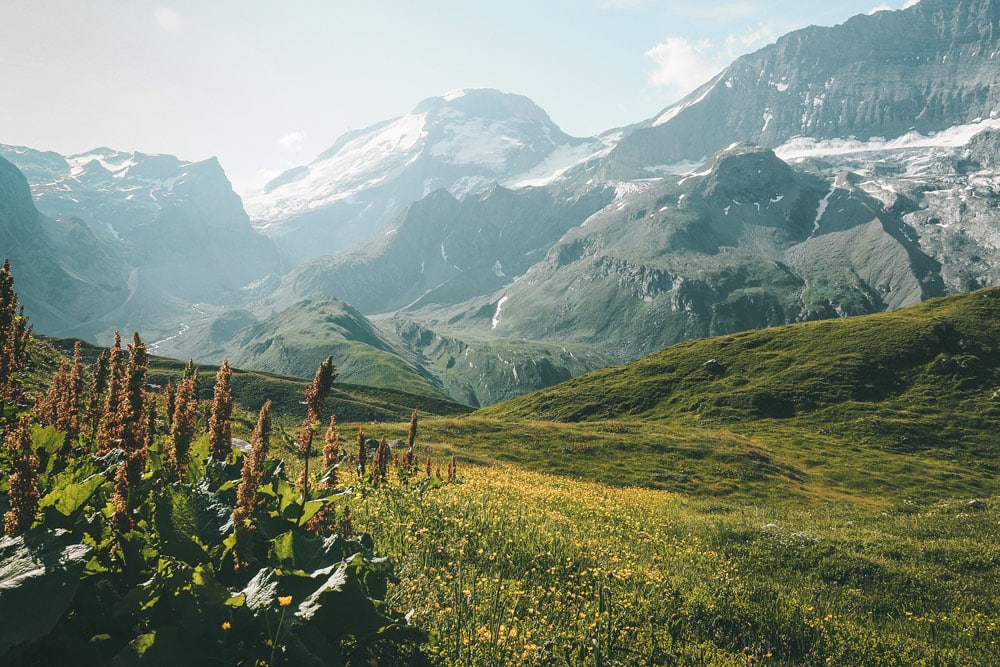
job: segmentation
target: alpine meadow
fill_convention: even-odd
[[[549,667],[1000,667],[1000,0],[916,0],[822,9],[794,3],[514,2],[502,7],[344,6],[310,1],[286,8],[178,1],[116,8],[57,1],[0,9],[1,117],[0,226],[0,665]],[[462,87],[413,104],[412,90],[454,81],[491,81],[523,87],[577,128],[627,114],[646,119],[575,137],[528,96],[490,88]],[[403,115],[358,117],[402,104]],[[193,160],[160,152],[174,143]]]

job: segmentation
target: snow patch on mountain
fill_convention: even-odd
[[[945,130],[927,135],[912,131],[895,139],[889,140],[874,138],[864,142],[853,138],[817,140],[807,137],[797,137],[774,149],[774,153],[784,161],[827,156],[917,148],[955,148],[964,146],[977,134],[985,130],[1000,128],[1000,118],[990,118],[967,124],[954,126]]]
[[[426,112],[404,116],[346,143],[333,156],[312,162],[298,179],[284,184],[268,193],[252,193],[245,198],[245,206],[252,219],[270,221],[346,199],[360,191],[375,186],[400,171],[418,157],[421,142],[426,136]]]
[[[573,168],[606,155],[610,152],[613,146],[600,141],[583,143],[578,145],[564,145],[557,148],[541,163],[529,171],[511,178],[502,184],[507,187],[516,189],[526,187],[543,187],[555,182]]]
[[[818,232],[820,228],[820,222],[828,207],[831,196],[834,194],[836,188],[832,187],[821,200],[819,203],[814,221],[813,227],[810,236],[810,238],[814,237]]]
[[[607,153],[615,139],[578,140],[563,133],[538,106],[525,97],[495,90],[465,89],[421,101],[409,115],[346,134],[311,163],[285,171],[259,191],[245,193],[244,204],[257,229],[278,239],[300,261],[322,250],[322,254],[342,251],[373,236],[411,203],[443,188],[458,200],[484,191],[496,184],[518,187],[547,184],[578,164]]]
[[[460,112],[449,111],[441,115],[449,123],[444,136],[430,147],[429,154],[443,159],[446,163],[456,165],[475,165],[484,166],[497,171],[502,170],[508,161],[510,154],[524,147],[517,121],[497,121],[479,118],[469,118]]]
[[[505,295],[498,301],[496,310],[494,315],[492,319],[492,324],[491,329],[496,329],[500,322],[501,310],[504,304],[508,299],[509,297]]]
[[[653,121],[652,126],[656,127],[664,124],[671,120],[685,110],[703,101],[715,87],[723,75],[721,73],[704,86],[703,90],[694,98],[690,97],[675,104],[670,106]]]

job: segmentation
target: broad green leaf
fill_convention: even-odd
[[[32,440],[35,451],[40,463],[39,473],[43,475],[52,471],[54,463],[58,460],[57,454],[62,447],[65,439],[65,433],[58,431],[53,427],[32,426]]]
[[[94,474],[81,482],[59,485],[41,499],[39,506],[45,517],[46,525],[68,528],[72,527],[80,513],[101,486],[108,482],[103,476]]]
[[[357,575],[357,569],[349,560],[331,569],[314,592],[298,604],[295,613],[295,623],[298,631],[303,633],[302,638],[308,644],[308,635],[310,630],[323,633],[329,638],[343,639],[348,636],[363,637],[393,624],[392,620],[380,613],[366,594]],[[354,558],[361,558],[360,554]]]
[[[39,453],[43,452],[51,456],[57,453],[62,447],[64,440],[64,433],[56,430],[55,428],[50,426],[47,427],[35,426],[32,429],[32,440],[35,448]]]
[[[302,506],[297,501],[284,506],[281,511],[281,515],[285,518],[294,521],[298,524],[302,522],[303,510]]]
[[[185,485],[175,485],[167,488],[156,508],[154,521],[161,538],[163,551],[193,565],[207,561],[223,550],[225,545],[221,541],[225,533],[225,529],[232,511],[220,502],[213,494],[199,487],[192,488]]]
[[[161,626],[154,631],[141,635],[135,639],[117,655],[112,663],[113,667],[130,667],[134,666],[153,667],[174,667],[178,665],[189,664],[200,654],[198,648],[191,643],[176,626]]]
[[[278,500],[278,510],[281,515],[290,518],[298,518],[301,514],[301,507],[299,504],[300,494],[298,488],[283,478],[275,477],[270,486]],[[298,510],[289,510],[293,506],[298,506]],[[299,515],[294,513],[299,511]]]
[[[290,530],[271,540],[269,544],[269,558],[274,568],[286,571],[297,571],[313,573],[309,576],[319,576],[319,571],[336,565],[348,557],[366,550],[362,542],[355,540],[345,540],[335,535],[325,538],[316,537],[299,530]],[[375,559],[380,562],[385,559]]]
[[[34,641],[47,635],[72,603],[80,582],[80,576],[89,559],[91,548],[81,544],[64,544],[60,538],[66,535],[65,530],[45,531],[37,529],[19,537],[0,537],[0,620],[0,656],[5,655],[14,645]]]
[[[244,596],[246,606],[252,610],[262,609],[270,607],[277,597],[279,588],[278,579],[272,568],[263,568],[249,581],[240,594]]]
[[[304,525],[308,522],[322,509],[326,506],[332,503],[332,499],[319,499],[307,501],[299,519],[300,524]]]

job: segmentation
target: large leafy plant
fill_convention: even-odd
[[[402,616],[388,610],[383,600],[393,575],[388,562],[375,553],[370,537],[319,536],[305,526],[346,490],[318,488],[306,503],[277,460],[267,459],[249,521],[255,526],[237,564],[233,516],[245,453],[235,450],[229,462],[215,462],[209,455],[208,435],[195,442],[188,467],[179,477],[170,465],[162,437],[153,445],[140,486],[133,491],[134,525],[122,531],[114,520],[114,478],[123,453],[116,449],[101,457],[84,452],[65,462],[57,456],[64,436],[52,428],[35,428],[32,436],[40,461],[40,519],[25,534],[0,539],[0,654],[3,664],[177,664],[181,663],[335,665],[398,661],[421,636]]]

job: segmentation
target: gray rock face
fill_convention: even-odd
[[[775,148],[792,137],[835,138],[898,137],[912,130],[925,134],[996,115],[1000,104],[1000,4],[996,0],[926,0],[906,10],[857,16],[833,28],[811,27],[785,35],[772,45],[736,60],[730,67],[677,104],[626,133],[605,166],[605,173],[616,178],[642,176],[648,167],[704,158],[738,140]]]
[[[617,200],[567,235],[520,280],[503,291],[504,304],[490,327],[496,336],[586,343],[617,360],[631,360],[680,340],[792,322],[873,312],[903,306],[946,292],[940,262],[929,256],[899,211],[887,210],[883,203],[855,185],[856,179],[846,174],[816,174],[792,168],[766,149],[743,145],[720,153],[697,175],[646,181],[622,190]]]
[[[1000,130],[989,130],[981,132],[972,138],[968,146],[966,160],[960,162],[958,166],[961,171],[966,173],[985,169],[990,170],[996,170],[1000,165]]]
[[[81,300],[79,320],[88,322],[84,330],[54,314],[42,315],[61,300],[57,292],[62,283],[50,271],[24,285],[29,292],[45,290],[46,299],[36,305],[38,330],[49,335],[83,335],[92,340],[108,338],[114,329],[142,331],[147,334],[174,329],[177,318],[183,318],[192,304],[231,305],[243,299],[242,288],[281,270],[275,244],[254,231],[239,199],[216,159],[193,163],[170,156],[124,153],[103,148],[81,155],[66,157],[19,147],[0,146],[0,152],[20,166],[33,184],[31,192],[23,182],[12,202],[20,209],[9,216],[21,242],[29,243],[25,225],[46,226],[49,260],[65,265],[75,262],[72,282],[87,284],[107,296],[116,294],[112,303],[98,305]],[[44,214],[36,222],[32,195]]]
[[[451,305],[491,293],[519,277],[544,254],[565,232],[579,224],[610,201],[607,191],[600,189],[578,198],[558,199],[544,189],[526,188],[517,191],[496,187],[480,195],[470,195],[460,202],[443,189],[410,206],[381,237],[356,252],[309,261],[291,273],[270,303],[279,307],[302,298],[337,297],[370,314],[429,305]]]
[[[126,277],[115,249],[94,236],[86,226],[76,219],[53,219],[39,213],[33,204],[29,187],[24,175],[10,162],[0,157],[0,254],[11,262],[19,298],[38,333],[58,331],[66,335],[93,337],[99,331],[101,318],[114,310],[128,295]]]

